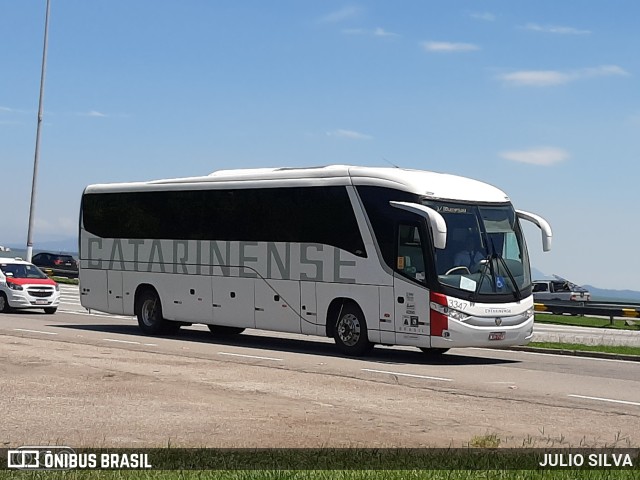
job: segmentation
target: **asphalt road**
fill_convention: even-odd
[[[0,315],[0,376],[2,383],[0,438],[6,446],[47,443],[65,443],[71,446],[205,446],[228,447],[411,446],[461,446],[483,436],[496,434],[504,446],[640,446],[640,363],[488,349],[462,349],[448,353],[438,360],[428,360],[418,349],[377,347],[369,356],[357,360],[340,356],[329,339],[247,330],[243,335],[227,338],[214,338],[203,325],[183,328],[177,336],[159,338],[140,335],[134,318],[84,312],[72,288],[64,287],[63,305],[54,316],[35,311]]]

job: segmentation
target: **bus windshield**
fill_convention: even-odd
[[[434,249],[438,282],[443,286],[453,288],[459,291],[461,297],[474,301],[487,296],[510,295],[517,301],[524,297],[523,290],[531,288],[531,279],[528,256],[522,232],[514,210],[510,204],[502,205],[474,205],[432,201],[422,201],[427,206],[431,207],[443,216],[447,225],[447,241],[445,249]]]

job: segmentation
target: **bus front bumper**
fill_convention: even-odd
[[[526,321],[517,325],[507,326],[494,325],[480,326],[474,326],[449,318],[448,325],[448,329],[443,331],[441,336],[431,336],[431,348],[438,348],[475,347],[497,348],[526,345],[533,339],[534,315],[531,315]]]

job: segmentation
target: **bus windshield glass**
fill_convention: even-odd
[[[447,225],[447,241],[445,249],[434,249],[438,282],[444,287],[456,289],[461,297],[473,301],[485,299],[489,296],[511,296],[517,301],[524,297],[523,291],[531,289],[531,279],[528,256],[522,232],[514,210],[510,204],[500,205],[480,205],[458,204],[446,202],[424,201],[424,204],[434,209],[444,217]]]

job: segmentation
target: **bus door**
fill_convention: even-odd
[[[255,322],[256,328],[261,329],[296,333],[300,333],[301,329],[299,312],[300,304],[300,288],[298,280],[279,280],[256,278],[255,295]]]
[[[316,286],[316,282],[312,281],[300,281],[300,311],[301,333],[316,335],[321,335],[322,333],[318,331]]]
[[[429,295],[425,285],[426,271],[422,236],[418,224],[398,224],[397,236],[396,261],[394,279],[395,321],[396,340],[400,344],[406,344],[426,347],[430,346],[429,333]]]
[[[117,314],[123,314],[123,275],[122,271],[108,270],[107,275],[108,303],[109,312]]]
[[[108,296],[103,295],[107,290],[107,271],[100,269],[81,268],[79,273],[80,295],[82,306],[87,309],[93,309],[106,312],[109,311]]]
[[[395,310],[394,287],[380,286],[379,288],[379,315],[380,343],[392,345],[396,343],[395,322],[394,320],[395,316]]]
[[[236,276],[212,276],[212,290],[213,324],[224,326],[232,326],[244,328],[255,328],[255,279]],[[238,275],[237,270],[232,268],[232,272]]]

